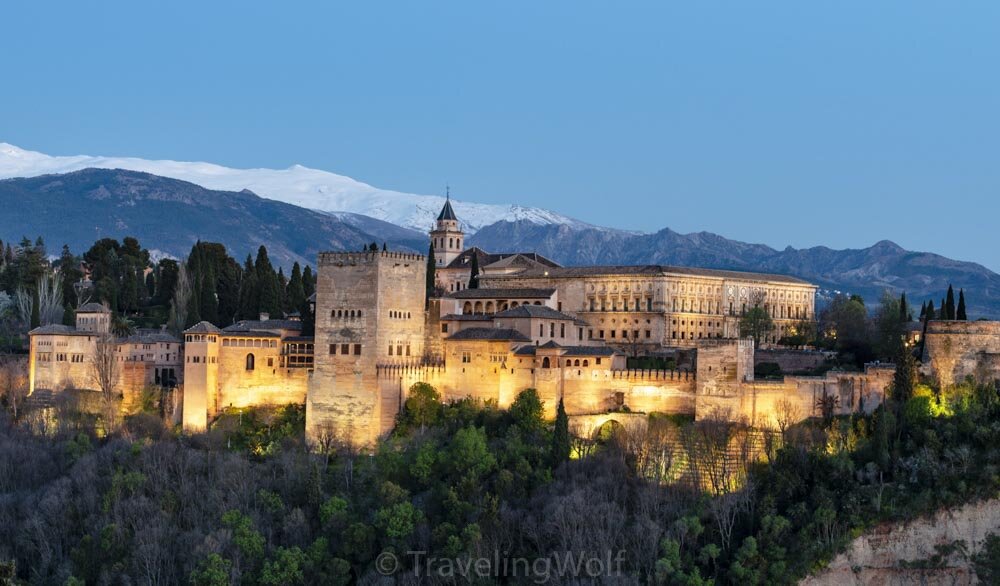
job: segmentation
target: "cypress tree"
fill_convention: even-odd
[[[964,297],[964,290],[960,288],[959,299],[956,314],[956,319],[965,321],[967,319],[965,298]]]
[[[905,292],[903,292],[900,297],[899,310],[899,321],[904,323],[910,321],[909,310],[907,303]]]
[[[387,251],[387,247],[386,242],[383,242],[382,249],[383,252],[385,252]]]
[[[944,297],[942,298],[937,314],[937,319],[942,320],[948,320],[946,306]]]
[[[242,278],[240,283],[239,306],[238,317],[241,319],[255,319],[258,314],[257,282],[256,271],[251,257],[248,253],[245,263]]]
[[[469,289],[478,289],[479,287],[478,279],[479,275],[479,269],[478,256],[474,250],[472,256],[471,271],[470,278],[468,286]]]
[[[953,289],[950,283],[946,296],[946,319],[951,320],[955,320],[956,314],[955,299]]]
[[[425,300],[425,307],[429,307],[429,300],[434,296],[436,287],[436,268],[433,243],[430,243],[427,258],[426,277]]]
[[[302,277],[303,281],[303,290],[304,294],[307,299],[315,292],[315,278],[310,266],[307,264],[303,271]]]
[[[210,264],[205,263],[200,277],[200,281],[197,286],[198,287],[200,319],[218,325],[218,305],[216,293],[216,281],[213,268]]]
[[[288,283],[286,291],[286,307],[290,312],[297,311],[301,312],[301,307],[305,297],[301,269],[299,264],[295,261]]]
[[[936,319],[935,308],[933,301],[934,300],[930,300],[927,304],[926,310],[924,316],[926,321],[932,320]]]
[[[551,461],[553,466],[557,466],[561,463],[569,460],[571,452],[571,448],[568,417],[564,407],[564,403],[561,397],[558,406],[552,438],[551,454]]]
[[[266,248],[263,245],[259,247],[256,261],[254,265],[257,279],[258,301],[258,313],[267,313],[273,316],[280,316],[280,295],[278,278],[269,260]]]
[[[926,314],[926,301],[922,303],[921,310],[919,316],[919,320],[923,320]]]

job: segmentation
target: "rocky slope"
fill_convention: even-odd
[[[52,156],[0,142],[0,178],[31,177],[47,174],[64,173],[90,168],[133,170],[191,182],[211,190],[232,191],[250,190],[263,197],[315,210],[330,212],[352,212],[423,232],[429,230],[445,201],[441,195],[421,195],[378,188],[345,176],[297,165],[284,169],[237,169],[209,163],[82,155],[70,156]],[[495,205],[453,200],[454,207],[467,232],[471,233],[483,226],[502,220],[525,220],[541,224],[554,223],[584,227],[588,225],[553,211],[516,205]]]
[[[420,251],[426,244],[426,237],[414,242],[412,232],[365,218],[341,218],[260,197],[248,191],[238,192],[212,191],[190,183],[132,171],[88,169],[66,174],[0,181],[0,235],[7,242],[43,236],[51,252],[56,254],[64,243],[77,253],[87,250],[97,238],[135,236],[145,246],[176,256],[185,256],[198,239],[224,243],[238,259],[256,251],[261,244],[267,245],[272,261],[288,267],[295,261],[315,266],[317,252],[321,250],[358,250],[365,243],[387,240],[396,248],[418,243]],[[368,227],[382,233],[378,235],[367,233]]]
[[[951,510],[942,511],[929,518],[923,518],[904,524],[880,526],[856,539],[822,571],[801,581],[800,586],[827,586],[920,584],[930,586],[961,586],[977,583],[969,558],[979,552],[987,535],[1000,533],[1000,499],[992,499]],[[964,542],[964,553],[955,547],[958,542]],[[939,555],[950,550],[949,555]]]

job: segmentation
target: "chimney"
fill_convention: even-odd
[[[259,317],[260,321],[265,321],[269,320],[269,313],[265,312],[260,312]]]

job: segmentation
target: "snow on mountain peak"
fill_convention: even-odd
[[[377,188],[349,177],[296,164],[284,169],[236,169],[210,163],[80,155],[74,156],[52,156],[0,142],[0,179],[65,173],[87,168],[116,168],[143,172],[190,182],[209,189],[232,191],[249,190],[262,197],[325,212],[349,212],[368,216],[421,231],[430,229],[445,200],[443,196],[414,194]],[[482,204],[451,199],[465,230],[471,234],[485,226],[503,220],[511,221],[525,220],[538,224],[564,224],[583,227],[587,224],[549,210],[513,205]]]

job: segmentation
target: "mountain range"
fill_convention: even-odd
[[[446,198],[439,195],[420,195],[380,189],[345,176],[297,165],[284,169],[236,169],[209,163],[143,159],[126,157],[70,156],[52,156],[0,142],[0,178],[27,177],[70,172],[88,168],[133,170],[190,182],[212,190],[229,191],[249,190],[262,197],[318,211],[356,213],[422,232],[429,231]],[[494,205],[451,200],[466,232],[473,233],[482,227],[503,220],[526,220],[540,224],[561,224],[582,227],[594,227],[550,210],[514,205]]]
[[[445,198],[381,190],[339,175],[295,166],[285,170],[237,170],[210,164],[99,157],[52,157],[0,143],[0,178],[0,202],[4,209],[18,211],[0,215],[0,238],[6,241],[42,235],[53,250],[64,243],[80,253],[100,237],[137,236],[144,245],[177,257],[185,255],[198,239],[223,242],[237,258],[265,244],[275,262],[287,267],[293,262],[313,264],[318,250],[356,250],[368,242],[387,242],[392,248],[426,252],[427,231]],[[906,291],[911,301],[941,300],[949,283],[967,289],[970,316],[1000,317],[1000,276],[979,264],[949,259],[932,253],[908,251],[886,240],[867,248],[836,250],[824,247],[775,249],[765,245],[740,242],[707,232],[680,234],[667,228],[651,234],[597,227],[548,210],[513,206],[452,202],[469,235],[467,243],[492,251],[536,251],[566,265],[597,264],[668,264],[771,272],[798,276],[820,285],[821,302],[839,292],[860,294],[874,303],[884,290]]]

